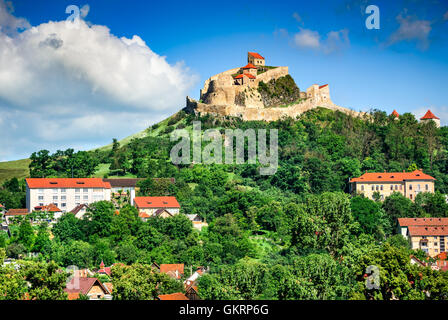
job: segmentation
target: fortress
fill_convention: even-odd
[[[361,113],[336,105],[331,101],[329,84],[320,85],[314,84],[304,92],[299,92],[298,87],[295,101],[278,105],[266,105],[266,97],[262,96],[260,88],[289,75],[288,66],[271,67],[266,65],[264,57],[254,52],[248,52],[247,62],[246,66],[228,70],[213,76],[205,81],[204,87],[200,91],[200,101],[187,97],[186,111],[203,114],[210,114],[220,116],[232,116],[239,117],[245,120],[257,120],[274,121],[286,117],[295,118],[304,112],[317,107],[323,107],[355,116],[361,115]],[[280,95],[280,99],[285,97]]]

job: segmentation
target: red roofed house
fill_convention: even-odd
[[[159,295],[157,298],[157,300],[189,300],[186,296],[186,295],[180,292],[175,293],[162,295]]]
[[[434,183],[435,179],[419,170],[416,170],[412,172],[367,172],[359,177],[350,179],[350,189],[351,193],[362,194],[371,199],[373,199],[373,194],[378,191],[382,200],[394,192],[398,192],[402,194],[413,201],[419,192],[427,192],[434,193]]]
[[[175,279],[179,279],[183,276],[184,272],[184,264],[160,264],[159,272],[164,273]]]
[[[62,215],[62,210],[58,208],[55,204],[51,203],[51,204],[44,206],[36,206],[34,209],[34,211],[49,213],[53,215],[53,220],[52,218],[51,222],[54,222],[59,219]]]
[[[255,66],[265,66],[265,58],[263,57],[259,54],[255,52],[248,52],[248,64],[251,64]]]
[[[103,261],[101,261],[100,265],[100,269],[98,271],[99,274],[102,274],[110,276],[111,274],[111,267],[105,267],[105,265]]]
[[[421,118],[420,117],[421,122],[425,122],[434,121],[437,127],[440,127],[440,118],[439,118],[432,113],[431,110],[428,110],[425,115]]]
[[[435,257],[436,261],[437,270],[448,271],[448,263],[447,252],[442,252]]]
[[[247,64],[247,65],[241,68],[242,73],[244,74],[251,75],[255,78],[257,75],[257,67],[250,63]]]
[[[14,218],[27,216],[29,213],[27,209],[9,209],[4,215],[5,220],[7,224],[9,224],[11,219],[15,219]]]
[[[88,296],[90,300],[98,300],[102,299],[111,300],[112,298],[111,294],[106,286],[105,286],[96,278],[89,278],[85,277],[79,278],[74,276],[69,283],[68,281],[66,288],[64,290],[68,295],[68,300],[75,300],[79,298],[81,294]]]
[[[429,256],[434,257],[441,253],[445,252],[448,244],[446,240],[448,239],[448,218],[437,218],[398,218],[399,233],[409,240],[412,249],[420,249],[426,252]]]
[[[139,214],[140,218],[145,219],[152,217],[162,217],[164,218],[173,216],[179,214],[180,205],[175,197],[171,196],[167,196],[163,197],[135,197],[134,202],[134,206],[139,210]]]
[[[111,187],[110,183],[104,181],[100,178],[28,178],[26,181],[26,194],[27,208],[30,212],[34,208],[39,206],[43,207],[52,204],[59,208],[64,212],[67,212],[82,204],[90,204],[98,201],[105,200],[110,201],[111,197]]]

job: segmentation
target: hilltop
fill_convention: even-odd
[[[225,71],[211,77],[205,81],[204,86],[200,91],[200,97],[199,102],[187,96],[185,111],[197,114],[208,114],[216,116],[228,116],[239,117],[244,120],[267,121],[274,121],[286,117],[295,118],[305,112],[318,107],[323,107],[331,110],[338,111],[355,116],[362,116],[364,113],[354,111],[337,105],[331,100],[329,84],[318,85],[314,84],[305,91],[301,91],[290,74],[287,66],[266,66],[266,59],[258,53],[248,51],[247,65]]]

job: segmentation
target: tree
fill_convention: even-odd
[[[65,242],[72,240],[80,240],[84,239],[84,235],[81,229],[81,221],[77,218],[76,218],[74,214],[70,213],[64,213],[60,218],[57,223],[53,226],[52,231],[55,237],[57,237],[60,241]]]
[[[67,294],[64,290],[66,286],[66,281],[69,274],[59,271],[58,265],[52,261],[48,263],[40,262],[24,261],[20,272],[23,273],[29,285],[28,293],[31,300],[67,300]]]
[[[49,238],[50,235],[48,231],[48,224],[45,222],[43,222],[39,225],[37,234],[33,247],[33,251],[35,252],[39,252],[44,254],[49,252],[51,245],[51,241]]]
[[[28,219],[24,219],[21,223],[19,229],[18,237],[17,238],[17,242],[23,245],[27,251],[31,251],[32,248],[34,243],[35,237],[34,231]]]
[[[163,273],[157,273],[153,271],[150,265],[134,264],[130,266],[116,265],[112,266],[112,274],[111,274],[114,291],[113,298],[115,300],[154,300],[158,295],[179,291],[183,291],[181,283],[176,284],[176,280],[171,279],[169,276]]]

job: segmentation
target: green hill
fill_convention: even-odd
[[[31,161],[28,159],[21,159],[23,160],[19,160],[4,162],[0,162],[0,184],[1,184],[6,180],[10,179],[14,177],[19,178],[24,178],[29,176],[29,169],[28,167]]]

